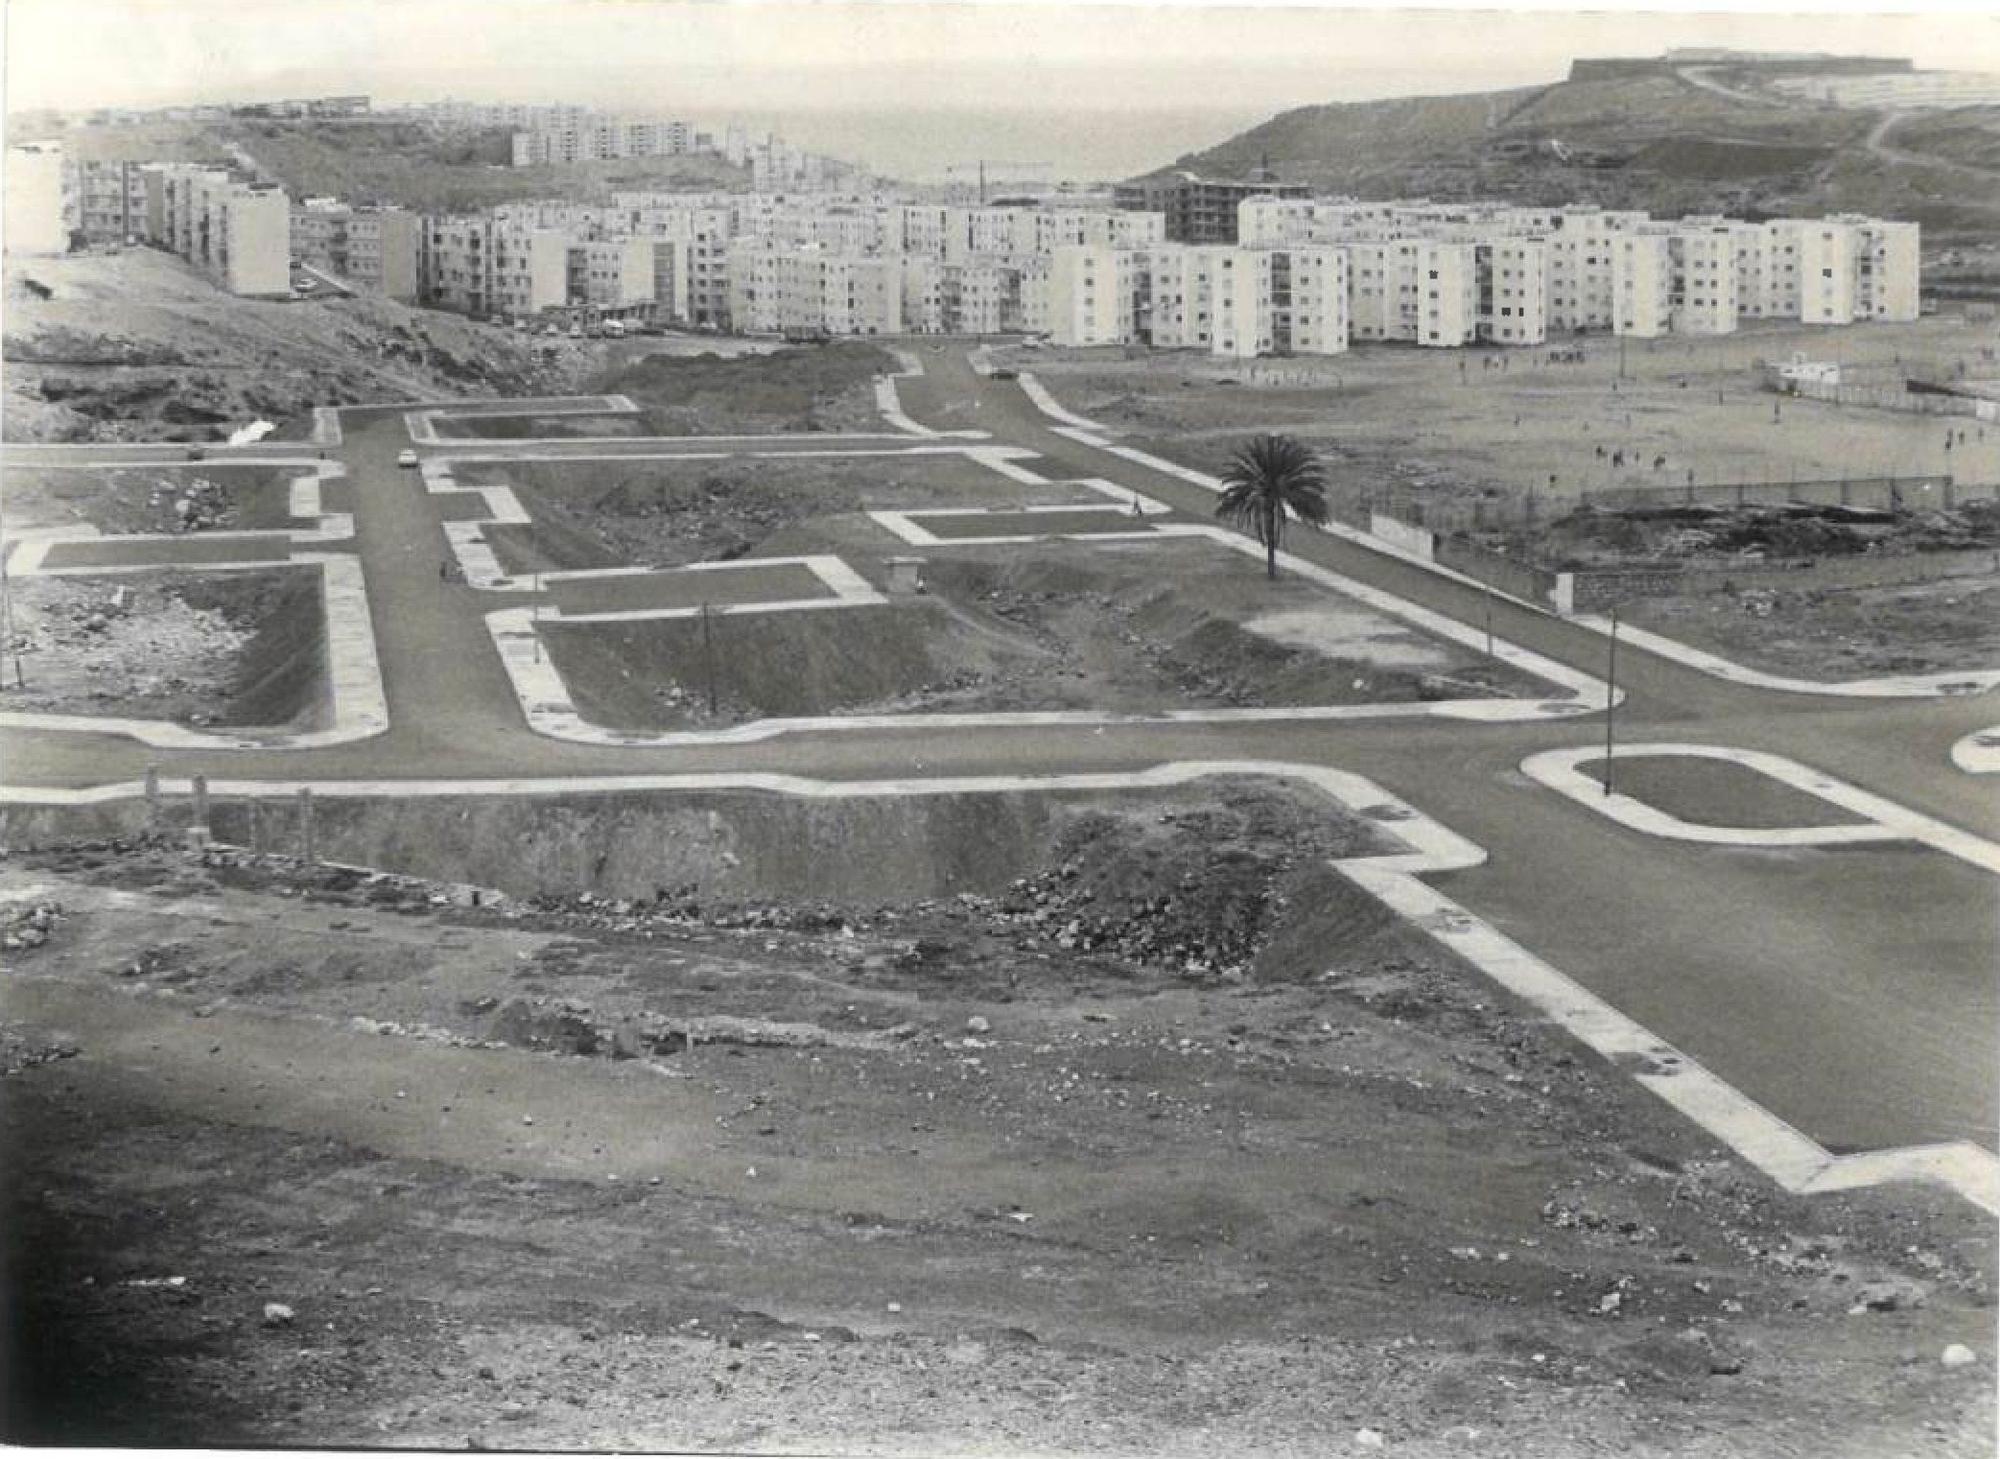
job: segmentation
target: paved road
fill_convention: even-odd
[[[1141,769],[1170,760],[1250,758],[1336,765],[1376,779],[1491,851],[1488,865],[1450,878],[1452,895],[1836,1151],[1966,1138],[1994,1147],[2000,1091],[1990,879],[1934,852],[1898,847],[1773,853],[1661,843],[1526,782],[1517,765],[1532,751],[1585,744],[1600,732],[1597,719],[1484,726],[1424,720],[1234,725],[1126,724],[1072,731],[1011,727],[798,733],[746,744],[640,749],[559,743],[528,732],[482,622],[483,612],[534,600],[440,584],[440,504],[395,457],[408,445],[401,407],[344,411],[346,463],[393,727],[383,737],[318,751],[175,755],[103,735],[0,735],[10,785],[84,785],[138,777],[147,763],[236,779],[493,777],[766,770],[839,778]],[[1620,653],[1621,737],[1729,745],[1784,754],[1968,831],[2000,837],[2000,802],[1948,764],[1953,742],[2000,720],[1995,694],[1951,700],[1860,700],[1749,689],[1629,647]],[[1032,449],[1042,476],[1099,476],[1206,519],[1214,498],[1199,486],[1058,435],[1017,384],[980,378],[956,343],[937,353],[918,347],[926,375],[900,384],[905,411],[933,429],[989,431],[993,444]],[[1491,612],[1496,634],[1571,665],[1602,672],[1602,636],[1337,537],[1300,533],[1287,546],[1309,560],[1475,625]],[[437,451],[508,457],[657,454],[659,443],[616,439],[558,443],[456,442]],[[888,437],[729,442],[730,450],[921,449],[949,443]],[[705,455],[719,446],[690,440],[667,449]],[[278,442],[259,455],[302,454]]]

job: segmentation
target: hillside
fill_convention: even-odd
[[[508,331],[374,297],[286,302],[243,300],[218,291],[179,260],[148,248],[8,262],[4,306],[4,435],[11,441],[213,439],[258,418],[309,428],[311,406],[374,400],[562,392],[600,360],[597,343],[526,339]],[[29,280],[51,293],[45,298],[25,285]]]
[[[2000,235],[2000,106],[1971,106],[1948,111],[1897,113],[1804,100],[1766,85],[1763,78],[1722,67],[1685,67],[1650,75],[1566,81],[1540,88],[1305,107],[1290,111],[1172,166],[1220,176],[1244,176],[1266,161],[1278,178],[1363,197],[1495,198],[1537,204],[1592,202],[1671,216],[1693,211],[1755,216],[1854,210],[1921,221],[1931,242]]]
[[[217,123],[158,123],[132,127],[80,129],[58,133],[68,154],[90,159],[219,161],[247,167],[299,196],[333,195],[354,201],[391,203],[426,212],[471,211],[526,198],[560,198],[583,202],[607,202],[615,190],[747,189],[749,172],[712,156],[641,158],[563,166],[510,167],[509,135],[505,130],[445,131],[393,118],[334,121],[235,120]]]

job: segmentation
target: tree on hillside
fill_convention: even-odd
[[[1268,433],[1250,439],[1237,449],[1222,479],[1225,487],[1216,510],[1217,518],[1250,532],[1266,547],[1268,577],[1277,578],[1276,558],[1288,514],[1314,527],[1323,527],[1330,516],[1321,464],[1317,456],[1296,438]]]

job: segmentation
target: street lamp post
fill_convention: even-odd
[[[1615,605],[1610,610],[1610,630],[1606,687],[1605,747],[1603,793],[1607,797],[1613,793],[1613,764],[1615,729],[1616,677],[1618,630],[1618,611]]]

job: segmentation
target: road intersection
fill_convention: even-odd
[[[962,454],[992,465],[1000,541],[1022,532],[1008,483],[1070,483],[1137,512],[1119,531],[1212,534],[1213,482],[1115,441],[1029,380],[994,380],[956,344],[914,354],[876,389],[887,432],[852,436],[494,440],[443,436],[455,414],[620,414],[630,403],[596,397],[544,402],[397,403],[320,412],[312,441],[212,449],[212,458],[298,465],[302,476],[343,471],[354,504],[351,535],[281,555],[322,559],[365,581],[365,633],[383,714],[335,740],[275,734],[196,744],[106,721],[55,724],[0,714],[1,809],[130,801],[150,766],[173,788],[203,773],[217,796],[552,795],[743,786],[790,794],[916,794],[970,786],[1136,785],[1219,770],[1306,778],[1344,805],[1380,812],[1412,849],[1400,864],[1338,867],[1633,1075],[1792,1190],[1913,1179],[1941,1180],[1990,1211],[2000,1211],[1992,920],[2000,811],[1977,772],[1989,768],[1995,670],[1844,687],[1778,681],[1652,638],[1620,644],[1622,755],[1727,756],[1824,798],[1867,798],[1867,831],[1805,837],[1679,834],[1579,791],[1600,748],[1605,641],[1598,627],[1518,602],[1354,531],[1293,536],[1293,569],[1450,637],[1491,621],[1501,649],[1553,684],[1549,699],[1371,707],[1356,715],[1281,709],[1243,712],[852,717],[650,737],[616,736],[532,712],[549,687],[528,688],[494,619],[524,648],[565,582],[509,578],[484,544],[480,527],[508,517],[492,490],[468,518],[451,471],[460,464],[625,458]],[[160,446],[9,448],[9,463],[78,465],[159,460]],[[359,597],[327,612],[334,633],[361,626]],[[820,563],[832,600],[858,590]],[[882,514],[923,533],[924,513]],[[465,568],[463,582],[440,581],[445,560]],[[399,453],[415,448],[423,469],[398,468]]]

